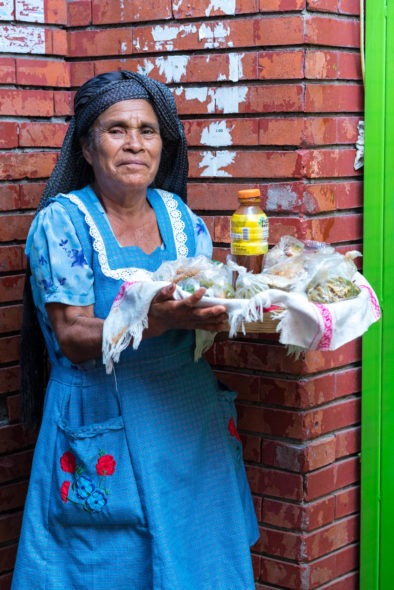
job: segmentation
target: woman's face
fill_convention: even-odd
[[[125,192],[134,191],[145,191],[154,179],[157,173],[161,157],[162,143],[157,116],[150,103],[142,99],[131,99],[116,103],[107,109],[96,119],[89,133],[89,140],[85,140],[82,145],[82,150],[85,158],[93,169],[96,187],[104,194],[115,194],[116,189]]]

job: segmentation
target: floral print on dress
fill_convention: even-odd
[[[94,480],[84,473],[85,469],[84,465],[77,463],[75,455],[71,451],[67,451],[60,457],[60,466],[63,472],[68,473],[72,476],[72,481],[64,480],[60,487],[60,494],[61,500],[65,503],[69,502],[80,507],[84,512],[95,513],[101,512],[108,502],[109,491],[105,484],[105,478],[114,474],[116,466],[116,462],[113,456],[100,449],[98,453],[98,458],[95,467],[97,476]]]
[[[70,248],[68,239],[63,239],[59,242],[59,246],[64,250],[68,257],[72,260],[71,267],[79,266],[82,267],[86,266],[88,264],[84,255],[83,249]]]

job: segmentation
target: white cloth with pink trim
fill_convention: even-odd
[[[268,289],[247,300],[239,299],[222,299],[207,297],[202,298],[200,305],[205,306],[220,304],[226,307],[229,318],[229,336],[233,337],[239,332],[245,333],[244,322],[264,321],[265,310],[274,307],[280,309],[272,313],[280,320],[277,327],[280,342],[286,346],[291,353],[298,354],[304,350],[334,350],[365,333],[371,324],[379,320],[381,314],[378,300],[371,286],[362,274],[357,272],[353,280],[361,289],[360,294],[354,298],[331,304],[319,304],[308,301],[306,294],[275,289]],[[148,313],[152,300],[161,288],[171,283],[164,281],[152,281],[146,272],[133,282],[123,284],[104,323],[103,334],[103,359],[107,372],[111,372],[121,353],[130,343],[136,350],[140,344],[144,330],[148,325]],[[198,330],[196,334],[196,345],[195,358],[197,359],[212,345],[215,334]],[[191,295],[177,286],[173,297],[178,300]]]

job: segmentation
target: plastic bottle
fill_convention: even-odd
[[[261,200],[260,189],[249,189],[238,191],[239,206],[231,218],[231,253],[233,261],[256,274],[262,271],[264,261],[264,257],[268,250],[268,218],[260,206]]]

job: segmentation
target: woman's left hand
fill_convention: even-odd
[[[207,290],[200,288],[196,292],[185,299],[181,300],[174,300],[173,295],[176,288],[175,283],[161,289],[152,301],[148,315],[149,325],[144,334],[146,337],[157,336],[170,329],[186,329],[193,330],[198,329],[216,332],[226,331],[228,328],[227,322],[228,318],[226,308],[221,305],[216,305],[208,307],[203,307],[197,306]]]

